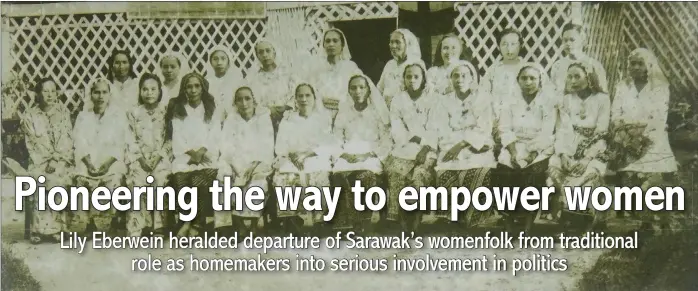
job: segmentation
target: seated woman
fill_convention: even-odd
[[[201,233],[213,219],[212,199],[208,189],[217,177],[219,154],[219,138],[221,130],[221,119],[219,110],[213,96],[209,92],[208,82],[199,73],[189,73],[182,78],[179,96],[170,101],[165,118],[166,122],[166,139],[171,142],[173,157],[171,183],[176,190],[185,187],[194,187],[198,189],[197,216],[192,222],[184,222],[178,232],[178,236],[195,236]]]
[[[495,187],[546,187],[548,161],[554,150],[554,129],[557,119],[556,97],[554,87],[549,81],[544,69],[540,65],[533,63],[525,63],[520,68],[516,76],[520,90],[514,91],[516,95],[509,97],[506,103],[501,104],[501,113],[498,126],[498,132],[501,139],[501,151],[498,158],[498,165],[493,177]],[[515,211],[502,212],[507,227],[507,231],[514,232],[514,223],[518,221],[524,223],[524,231],[530,231],[537,213],[529,213],[517,204]]]
[[[302,83],[295,88],[296,111],[289,111],[280,124],[275,147],[276,159],[274,166],[276,173],[273,180],[275,186],[325,187],[330,185],[331,157],[332,153],[333,137],[331,132],[332,124],[332,118],[330,112],[326,111],[317,97],[319,94],[313,86],[307,83]],[[297,211],[289,210],[278,210],[277,216],[284,224],[289,223],[293,230],[300,227],[298,219],[287,219],[300,217],[305,225],[311,225],[322,220],[322,211],[308,213],[300,207]],[[323,204],[323,209],[328,209]]]
[[[333,168],[333,184],[343,189],[337,211],[333,223],[335,227],[353,227],[356,231],[367,225],[371,218],[371,212],[367,210],[363,212],[355,211],[353,193],[351,189],[357,180],[361,182],[361,186],[367,188],[381,185],[380,176],[383,170],[382,163],[390,150],[389,121],[389,112],[384,100],[376,87],[366,75],[355,75],[350,78],[348,85],[348,91],[353,102],[343,104],[340,108],[334,126],[333,132],[340,145],[340,152]]]
[[[21,129],[25,136],[26,146],[29,154],[30,162],[27,173],[36,179],[40,176],[45,176],[45,187],[65,186],[70,186],[73,161],[72,128],[69,111],[58,102],[58,91],[57,84],[50,78],[41,78],[36,84],[34,88],[36,106],[29,108],[21,118]],[[39,243],[47,239],[56,241],[60,240],[60,232],[68,230],[66,224],[65,215],[49,209],[43,211],[31,210],[30,226],[31,232],[30,240],[34,243]]]
[[[402,91],[404,82],[403,78],[403,74],[405,70],[405,66],[414,62],[423,62],[421,59],[421,51],[418,38],[408,29],[401,28],[392,32],[390,36],[389,45],[392,59],[386,63],[383,70],[377,86],[390,109],[392,99]]]
[[[564,193],[561,188],[567,186],[571,187],[584,186],[596,187],[601,186],[605,174],[606,166],[602,156],[606,149],[605,137],[609,126],[610,118],[610,98],[603,90],[599,82],[598,76],[592,66],[580,62],[574,62],[569,67],[565,94],[559,107],[560,120],[556,129],[555,154],[550,158],[549,167],[549,175],[553,183],[558,189],[558,193]],[[552,215],[556,219],[558,202],[554,200]],[[600,222],[602,218],[601,213],[593,213],[594,222]],[[588,227],[593,227],[597,223],[593,223]]]
[[[624,155],[614,169],[620,173],[624,186],[640,186],[646,190],[653,186],[659,186],[665,180],[666,176],[677,171],[678,167],[674,154],[670,146],[666,124],[669,108],[670,94],[669,83],[661,69],[655,55],[650,51],[644,48],[640,48],[631,52],[628,60],[626,77],[617,84],[611,111],[612,129],[633,126],[640,130],[627,131],[632,135],[623,137],[619,134],[609,137],[619,144],[632,144],[618,151]],[[654,224],[655,214],[646,211],[644,227],[648,227]],[[668,215],[660,215],[660,226],[664,228],[668,227]],[[633,131],[638,133],[633,136]]]
[[[417,188],[427,186],[434,182],[433,168],[436,164],[437,152],[436,132],[427,130],[431,110],[438,99],[427,89],[426,70],[421,60],[406,65],[403,75],[405,91],[401,91],[392,101],[390,108],[391,122],[391,133],[394,145],[386,162],[386,168],[388,172],[388,185],[387,220],[400,221],[403,231],[416,231],[421,221],[421,214],[419,210],[409,213],[401,210],[399,205],[398,196],[403,187],[409,186]]]
[[[472,191],[478,187],[489,186],[490,178],[490,171],[496,167],[497,163],[493,152],[494,142],[492,135],[493,113],[492,104],[488,94],[477,92],[478,78],[477,71],[468,61],[456,61],[449,66],[449,75],[453,92],[441,97],[438,103],[438,108],[433,111],[430,131],[436,131],[438,136],[438,150],[439,154],[436,167],[438,185],[445,187],[459,187],[464,186]],[[477,223],[481,215],[470,208],[466,214],[460,217],[460,221],[464,221],[469,225]],[[436,212],[436,218],[449,219],[451,215],[449,211]]]
[[[139,93],[138,106],[127,113],[130,134],[127,146],[127,163],[129,171],[126,181],[129,187],[149,185],[154,186],[165,186],[171,169],[171,149],[165,138],[165,106],[160,106],[164,95],[162,84],[156,75],[146,73],[139,79]],[[132,236],[145,234],[148,230],[152,230],[159,234],[164,234],[167,221],[164,211],[155,211],[154,216],[149,210],[129,211],[126,228]],[[143,209],[147,202],[147,196],[141,195],[141,208]],[[154,179],[153,183],[148,184],[146,178],[151,175]],[[169,204],[166,200],[164,206]]]
[[[269,110],[265,107],[258,104],[253,89],[249,86],[243,86],[236,90],[234,100],[235,113],[229,114],[223,124],[220,144],[225,146],[221,147],[220,167],[218,175],[220,182],[224,182],[224,176],[230,176],[234,186],[238,186],[246,190],[252,187],[260,188],[269,195],[267,178],[271,176],[274,159],[274,132]],[[242,226],[246,220],[250,220],[249,232],[255,232],[262,212],[255,212],[245,208],[243,201],[233,201],[233,203],[243,203],[243,211],[233,211],[231,216],[238,219],[230,220],[231,214],[224,211],[216,212],[216,228],[238,225]]]
[[[112,99],[109,83],[106,79],[98,79],[90,87],[90,100],[92,104],[87,106],[85,111],[79,113],[75,125],[73,134],[75,151],[76,171],[75,181],[78,186],[84,186],[91,189],[102,186],[112,189],[122,186],[127,169],[125,162],[126,142],[129,137],[127,117],[122,108],[112,105]],[[117,226],[118,221],[114,211],[106,211],[102,212],[90,209],[89,213],[78,211],[73,223],[78,223],[80,227],[84,224],[88,231],[93,227],[97,231],[104,231]]]

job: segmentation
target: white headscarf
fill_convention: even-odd
[[[320,114],[330,114],[329,110],[325,108],[323,104],[322,95],[321,89],[312,81],[308,80],[300,80],[295,82],[292,93],[293,99],[293,104],[294,110],[288,110],[284,112],[284,118],[287,118],[291,112],[295,113],[299,111],[296,101],[296,91],[300,85],[309,85],[312,89],[314,93],[314,99],[315,101],[313,107],[313,114],[319,113]]]
[[[253,48],[254,52],[254,57],[255,61],[251,68],[250,72],[258,72],[262,69],[262,65],[261,61],[257,55],[256,49],[259,44],[264,43],[270,44],[275,53],[274,58],[277,68],[282,67],[287,62],[283,59],[284,55],[279,48],[281,48],[277,43],[267,38],[260,38],[255,44]]]
[[[338,60],[351,60],[351,56],[348,45],[347,40],[343,32],[340,30],[336,28],[330,28],[323,33],[322,44],[323,42],[323,49],[319,51],[319,55],[323,60],[327,60],[328,55],[327,54],[326,50],[324,48],[324,40],[326,35],[330,32],[337,32],[341,37],[343,45],[342,50],[339,56]]]
[[[540,79],[538,95],[546,94],[546,96],[550,96],[554,95],[555,90],[554,86],[551,81],[544,68],[540,64],[531,62],[527,62],[519,64],[517,71],[516,79],[518,79],[518,76],[524,68],[531,68],[535,69],[540,72],[539,79]],[[514,90],[520,94],[521,94],[521,90]],[[517,83],[518,86],[518,80]]]
[[[661,86],[669,86],[669,82],[660,67],[659,62],[656,56],[649,50],[645,48],[637,48],[630,53],[628,59],[635,56],[640,57],[644,61],[647,71],[648,83],[652,89]],[[632,82],[632,77],[627,76],[625,80],[628,83]]]
[[[446,71],[449,81],[448,83],[450,87],[454,86],[450,80],[451,75],[456,68],[461,67],[466,67],[471,76],[472,80],[469,86],[470,90],[474,92],[477,88],[479,83],[479,76],[474,66],[470,62],[463,60],[456,60],[451,62]]]
[[[368,85],[369,94],[368,99],[368,104],[374,108],[379,116],[382,122],[386,125],[390,123],[390,115],[389,110],[383,97],[380,93],[376,86],[369,77],[363,74],[357,74],[350,77],[349,82],[353,79],[359,77],[363,78]],[[348,95],[347,99],[353,101],[349,102],[341,102],[338,115],[343,111],[349,110],[353,110],[354,103],[352,97]],[[347,83],[347,88],[349,85]]]
[[[156,67],[154,71],[156,75],[160,78],[163,83],[165,82],[165,78],[161,68],[162,61],[166,58],[174,58],[179,61],[180,69],[177,78],[179,82],[183,76],[190,72],[191,68],[188,59],[181,53],[177,51],[168,51],[162,55],[159,59]]]
[[[253,84],[244,80],[241,85],[236,88],[234,93],[232,102],[233,104],[232,109],[234,113],[240,115],[236,104],[235,103],[235,93],[242,88],[249,88],[252,93],[252,96],[254,100],[255,106],[254,104],[255,110],[255,116],[266,115],[267,117],[270,113],[269,110],[265,106],[261,106],[259,102],[260,99],[259,92],[263,92]]]
[[[407,59],[402,65],[403,69],[399,76],[400,79],[401,89],[403,92],[405,90],[404,79],[404,74],[408,67],[415,65],[419,66],[422,70],[425,86],[423,90],[423,94],[433,91],[433,83],[429,82],[428,77],[426,73],[427,71],[425,63],[420,59],[416,59]]]
[[[111,106],[114,101],[112,91],[113,89],[110,81],[106,78],[102,77],[98,77],[91,82],[89,84],[86,91],[86,95],[84,101],[83,111],[89,112],[93,112],[94,106],[91,95],[94,87],[100,82],[104,82],[108,85],[109,91],[108,103],[107,106]]]
[[[220,45],[216,45],[209,51],[208,56],[208,60],[206,64],[206,74],[207,78],[215,77],[215,70],[211,64],[211,58],[215,52],[221,51],[226,55],[229,61],[228,68],[225,75],[220,79],[231,77],[240,74],[240,70],[234,63],[234,55],[231,49],[227,47]]]
[[[417,59],[421,59],[421,51],[419,41],[417,37],[408,29],[401,28],[394,31],[399,33],[403,36],[405,43],[405,52],[407,60]]]

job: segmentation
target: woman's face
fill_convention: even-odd
[[[339,56],[343,48],[342,38],[340,34],[336,31],[330,31],[325,34],[323,44],[325,50],[328,56]]]
[[[524,95],[534,95],[539,91],[540,87],[540,72],[536,69],[528,67],[524,69],[519,75],[517,79],[519,85]]]
[[[462,50],[460,41],[454,37],[449,37],[444,39],[441,46],[441,55],[442,59],[446,62],[453,60],[457,60],[460,56]]]
[[[113,64],[113,75],[118,78],[123,78],[128,76],[129,74],[130,64],[129,60],[127,56],[121,53],[114,55]]]
[[[583,47],[583,40],[579,31],[571,29],[564,32],[562,36],[562,48],[565,53],[580,52]]]
[[[586,72],[581,68],[577,66],[572,66],[568,69],[567,78],[567,88],[573,92],[577,92],[588,88],[589,86],[588,77]]]
[[[271,65],[274,64],[275,60],[275,52],[274,47],[270,44],[266,42],[262,42],[258,44],[257,44],[255,49],[257,57],[261,63],[265,66]]]
[[[391,33],[389,45],[391,54],[394,58],[401,58],[405,56],[406,52],[406,44],[405,39],[401,33],[399,32],[395,32]]]
[[[227,70],[229,65],[229,61],[228,57],[225,52],[221,51],[216,51],[211,55],[210,62],[211,64],[217,74],[225,74]]]
[[[250,117],[254,114],[255,102],[252,91],[247,88],[242,88],[235,93],[234,104],[237,108],[240,115],[244,117]]]
[[[362,104],[366,102],[368,98],[369,88],[366,80],[362,77],[357,77],[352,79],[349,83],[349,93],[355,103]]]
[[[643,58],[638,55],[632,55],[629,59],[628,66],[628,70],[631,77],[635,79],[643,79],[647,77],[647,67],[645,62]]]
[[[102,81],[93,85],[91,92],[91,100],[95,108],[99,107],[100,108],[108,104],[110,95],[110,90],[109,85],[106,81]]]
[[[163,58],[163,59],[160,64],[160,67],[162,72],[165,79],[165,81],[171,81],[176,80],[179,74],[180,69],[180,65],[178,60],[175,57],[170,56]]]
[[[468,91],[472,82],[473,77],[468,69],[464,66],[459,66],[452,71],[451,76],[451,80],[453,87],[457,92],[464,93]]]
[[[157,81],[152,79],[147,79],[143,84],[140,89],[140,94],[142,102],[147,105],[151,105],[157,103],[159,95],[160,94]]]
[[[58,96],[57,87],[56,85],[53,81],[50,80],[46,81],[42,84],[42,88],[40,93],[43,98],[44,102],[47,104],[54,104],[57,102]]]
[[[424,78],[423,73],[420,67],[414,65],[408,67],[405,72],[404,77],[404,84],[406,89],[413,92],[419,90],[423,82]]]
[[[315,97],[311,88],[306,85],[302,85],[297,88],[295,96],[297,108],[302,112],[309,112],[314,107],[315,101]]]
[[[519,57],[520,49],[520,41],[518,35],[514,33],[510,33],[503,36],[499,43],[499,47],[502,54],[503,59],[508,60],[514,60]]]
[[[185,86],[185,90],[187,97],[190,102],[196,102],[200,100],[201,100],[202,90],[203,92],[203,87],[199,78],[194,77],[190,77],[186,82]]]

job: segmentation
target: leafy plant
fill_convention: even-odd
[[[24,261],[24,260],[15,255],[10,248],[3,243],[1,250],[1,256],[2,268],[0,286],[0,290],[15,291],[41,291],[42,289],[40,284],[32,275],[30,270]]]

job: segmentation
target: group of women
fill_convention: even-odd
[[[209,230],[256,229],[258,225],[308,226],[321,222],[323,212],[277,211],[271,186],[342,186],[343,191],[332,227],[361,228],[377,220],[400,222],[401,230],[416,231],[422,221],[446,218],[448,213],[423,211],[406,212],[399,207],[397,196],[403,187],[438,186],[562,186],[600,185],[608,170],[605,149],[610,125],[617,122],[642,123],[653,144],[640,160],[617,170],[644,181],[677,169],[664,127],[669,101],[668,83],[652,53],[644,48],[633,51],[627,61],[627,74],[619,81],[613,102],[609,99],[603,66],[583,53],[582,28],[572,24],[565,26],[563,37],[564,56],[554,64],[550,75],[538,64],[524,62],[518,54],[523,42],[519,31],[507,28],[497,37],[501,59],[491,66],[482,79],[473,65],[463,57],[465,45],[456,35],[448,35],[439,42],[433,67],[427,69],[421,57],[418,39],[406,28],[392,32],[389,45],[393,58],[386,65],[377,86],[352,62],[345,36],[338,28],[324,32],[322,58],[316,63],[309,63],[301,75],[279,61],[284,48],[261,38],[254,47],[259,66],[245,76],[233,64],[233,54],[225,47],[216,47],[208,53],[209,66],[205,76],[190,70],[187,59],[175,51],[161,56],[157,73],[145,73],[138,79],[133,71],[133,60],[127,51],[115,50],[109,61],[109,77],[92,81],[84,111],[80,112],[72,129],[68,110],[56,103],[59,86],[49,78],[36,82],[36,107],[30,109],[22,120],[33,174],[47,176],[47,184],[111,187],[143,185],[147,176],[155,177],[151,185],[199,188],[199,213],[195,221],[183,223],[169,218],[169,212],[131,212],[127,213],[85,212],[60,213],[35,211],[32,221],[33,241],[50,238],[67,229],[91,230],[126,229],[132,236],[170,230],[179,235],[193,236]],[[252,211],[212,212],[209,185],[229,175],[237,186],[267,189],[266,216]],[[351,188],[358,179],[364,187],[381,186],[388,190],[387,206],[381,214],[354,210]],[[535,214],[513,211],[499,214],[513,230],[516,221],[523,221],[529,230]]]

